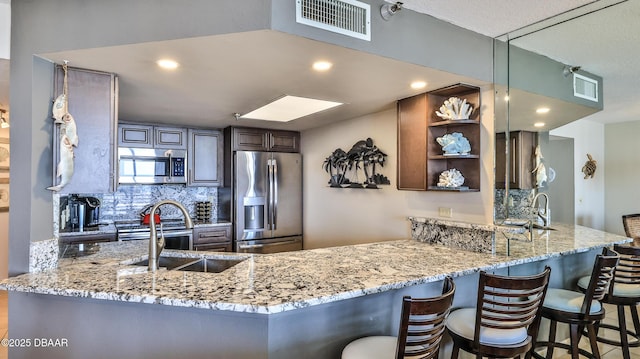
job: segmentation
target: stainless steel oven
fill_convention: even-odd
[[[166,223],[161,222],[156,228],[159,236],[165,236],[165,249],[193,250],[193,236],[192,229],[186,229],[183,221],[170,221]],[[120,241],[138,240],[150,238],[150,229],[148,225],[143,225],[138,222],[125,221],[127,222],[116,222],[115,225],[117,229],[118,239]]]

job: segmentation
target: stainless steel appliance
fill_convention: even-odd
[[[234,247],[237,252],[268,253],[297,250],[302,249],[302,159],[299,153],[286,153],[243,151],[235,151],[233,159],[233,169],[231,211],[233,217],[234,235]]]
[[[165,237],[165,249],[193,250],[193,240],[192,229],[187,229],[184,220],[180,219],[164,219],[157,225],[158,235]],[[114,224],[117,230],[118,238],[119,241],[124,241],[146,239],[150,239],[150,226],[147,224],[143,224],[139,221],[116,221]]]
[[[163,184],[167,183],[176,184],[181,184],[186,183],[187,163],[187,155],[185,150],[118,147],[118,153],[119,171],[118,176],[120,184]]]
[[[100,222],[100,210],[101,200],[95,197],[80,196],[76,194],[72,194],[66,197],[62,197],[60,201],[60,232],[80,232],[97,230]]]

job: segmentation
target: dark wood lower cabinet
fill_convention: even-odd
[[[231,224],[218,226],[193,228],[193,249],[199,251],[216,251],[229,252],[233,251],[233,248],[231,234]]]

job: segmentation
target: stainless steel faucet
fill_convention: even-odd
[[[537,217],[541,218],[543,222],[543,226],[546,227],[550,226],[551,220],[549,206],[549,196],[545,193],[540,192],[534,196],[531,206],[536,212]],[[539,202],[539,197],[545,197],[545,207],[541,211],[539,203],[536,207],[536,202]]]
[[[160,254],[165,247],[164,236],[160,238],[157,237],[156,225],[154,215],[153,215],[160,206],[166,204],[170,204],[175,206],[182,211],[185,221],[185,225],[187,229],[193,229],[193,224],[188,212],[184,206],[178,202],[171,200],[163,200],[153,205],[149,213],[151,213],[150,220],[150,234],[149,247],[148,270],[154,272],[158,269]]]

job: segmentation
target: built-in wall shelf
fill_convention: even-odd
[[[437,90],[418,95],[398,101],[398,189],[405,190],[427,190],[461,192],[476,192],[480,190],[481,119],[480,115],[481,103],[479,87],[463,84],[457,84]],[[439,117],[436,113],[444,103],[452,97],[456,97],[468,103],[474,108],[468,119],[452,120],[445,120]],[[455,132],[461,133],[469,142],[471,149],[470,153],[457,155],[443,155],[442,146],[437,142],[436,138]],[[449,188],[437,186],[440,174],[444,171],[456,168],[466,180],[462,187]]]

